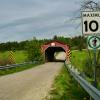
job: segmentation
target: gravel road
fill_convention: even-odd
[[[43,100],[43,99],[47,94],[50,89],[51,86],[55,77],[58,73],[61,68],[61,66],[64,64],[60,62],[51,62],[53,63],[48,63],[41,65],[40,65],[37,67],[27,70],[13,74],[8,75],[0,77],[0,100]],[[61,56],[61,58],[65,56],[64,55],[62,52],[59,56],[58,54],[59,59]]]

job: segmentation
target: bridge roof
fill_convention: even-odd
[[[56,40],[52,40],[54,41],[51,41],[43,45],[42,45],[41,49],[43,50],[41,51],[44,51],[50,47],[52,48],[56,47],[60,47],[64,49],[66,52],[69,48],[69,45],[67,45],[64,43]]]
[[[52,43],[59,43],[63,45],[67,45],[65,43],[57,40],[53,40],[49,42],[44,44],[44,45],[48,45]]]

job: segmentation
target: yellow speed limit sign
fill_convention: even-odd
[[[98,34],[100,34],[100,12],[98,11],[94,12],[90,11],[92,12],[82,12],[82,30],[84,35]]]

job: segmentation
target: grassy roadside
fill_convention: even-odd
[[[58,76],[55,78],[54,83],[52,86],[52,88],[49,93],[49,96],[46,97],[46,100],[89,100],[89,96],[88,95],[78,83],[71,77],[69,73],[65,67],[66,66],[63,66]]]
[[[15,60],[16,63],[21,63],[26,61],[27,60],[27,56],[28,56],[26,51],[22,50],[24,51],[16,51],[14,52]]]
[[[92,50],[88,52],[89,51],[85,50],[79,51],[80,50],[74,51],[74,49],[71,53],[71,63],[81,71],[83,71],[83,68],[87,66],[83,66],[85,65],[84,62],[84,61],[89,60],[89,61],[92,60],[93,62],[93,51]],[[98,54],[98,50],[97,53]],[[98,57],[98,55],[96,56]],[[99,58],[100,59],[100,55]],[[100,60],[99,60],[99,61],[100,61]]]
[[[82,50],[84,51],[72,51],[71,58],[71,63],[81,71],[83,71],[83,64],[84,60],[88,57],[88,52],[85,51],[87,50]]]
[[[14,73],[22,71],[27,69],[32,68],[45,62],[40,62],[36,64],[31,64],[23,65],[19,67],[20,66],[13,68],[2,70],[0,70],[0,76],[1,76]],[[24,50],[20,50],[18,51],[17,49],[15,52],[14,50],[12,55],[14,59],[15,64],[16,63],[22,63],[28,60],[27,57],[28,59],[28,55],[26,51]],[[6,62],[7,59],[9,57],[10,51],[6,51],[4,52],[0,52],[0,63],[2,63],[2,61],[5,62]],[[5,63],[6,66],[7,63]],[[0,65],[3,66],[4,66],[4,65]],[[2,59],[3,60],[1,60],[1,59]],[[5,59],[6,59],[6,60],[5,61]]]
[[[6,75],[18,72],[23,71],[27,69],[29,69],[37,66],[38,65],[42,64],[43,63],[39,63],[37,64],[31,64],[25,65],[18,67],[13,68],[4,70],[0,70],[0,76]]]
[[[79,50],[75,51],[72,51],[71,59],[71,63],[78,69],[79,69],[80,72],[85,73],[85,76],[88,76],[86,78],[88,82],[90,82],[92,85],[93,81],[93,70],[94,66],[89,63],[92,62],[93,64],[93,52],[94,51],[90,50],[90,55],[89,57],[89,52],[87,50],[77,51]],[[96,72],[96,75],[98,86],[97,86],[100,91],[100,73],[99,75],[100,71],[100,55],[98,55],[99,53],[99,51],[97,51],[97,56],[98,60]]]
[[[14,56],[13,54],[15,61],[15,63],[21,63],[26,61],[27,59],[27,55],[26,51],[22,50],[18,51],[15,51],[13,52]],[[8,57],[9,55],[9,51],[4,51],[6,52],[0,52],[0,59],[4,59]]]

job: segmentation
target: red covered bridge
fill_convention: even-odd
[[[69,49],[69,46],[65,44],[62,42],[57,41],[54,41],[47,43],[43,45],[42,45],[41,49],[44,55],[45,61],[51,61],[49,62],[55,61],[55,55],[54,57],[55,52],[61,52],[62,51],[66,53],[66,60],[67,58],[67,53]]]

